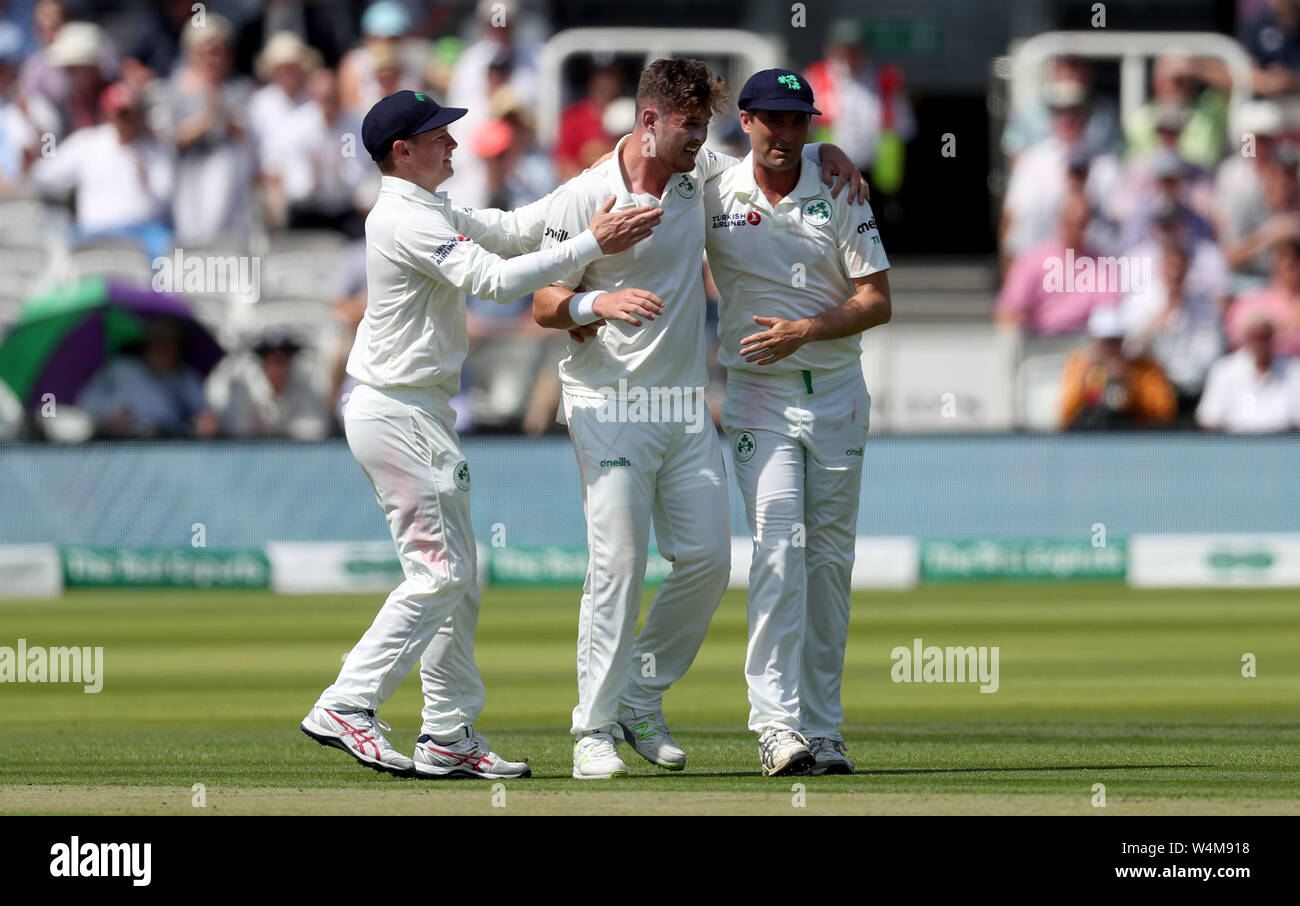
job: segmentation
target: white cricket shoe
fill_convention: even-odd
[[[628,768],[618,755],[616,742],[610,733],[591,733],[582,737],[575,743],[573,753],[573,768],[572,777],[580,779],[605,779],[630,776]]]
[[[814,765],[815,759],[809,749],[807,740],[798,732],[780,727],[769,727],[762,730],[759,737],[760,758],[763,776],[780,776],[803,773]]]
[[[849,775],[854,774],[855,764],[848,756],[846,747],[842,740],[825,737],[813,737],[808,739],[808,747],[815,761],[810,773],[814,775],[836,774]]]
[[[362,710],[344,711],[317,707],[313,708],[300,724],[302,731],[322,745],[334,747],[345,751],[360,763],[377,771],[410,777],[414,770],[414,760],[392,748],[382,731],[392,729],[376,717],[375,712]]]
[[[466,777],[497,779],[527,778],[531,776],[531,769],[527,761],[511,762],[492,751],[486,739],[470,727],[465,727],[461,735],[452,743],[442,743],[427,734],[419,736],[414,758],[415,776],[428,779]]]
[[[620,707],[618,721],[623,731],[625,741],[642,757],[656,765],[672,771],[682,771],[686,763],[686,754],[671,737],[662,711],[639,711],[626,707]]]

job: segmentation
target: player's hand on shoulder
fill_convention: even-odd
[[[648,206],[612,213],[615,197],[611,195],[593,217],[589,227],[596,238],[604,255],[620,253],[648,237],[663,215],[663,209],[656,207]]]
[[[792,354],[810,339],[808,321],[789,321],[784,319],[756,316],[752,319],[765,330],[745,337],[740,342],[739,354],[750,364],[770,365]]]
[[[595,300],[593,311],[604,320],[623,320],[635,326],[641,326],[641,318],[652,321],[663,311],[663,302],[651,292],[635,288],[629,288],[610,293],[604,293]]]
[[[823,184],[831,187],[831,198],[837,198],[847,185],[848,193],[845,197],[850,204],[861,204],[870,200],[869,187],[865,178],[858,168],[839,147],[832,144],[824,144],[821,149],[822,168],[821,172]]]

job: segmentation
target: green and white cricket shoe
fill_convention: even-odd
[[[842,740],[825,737],[813,737],[808,739],[808,747],[814,758],[814,764],[809,773],[815,775],[850,775],[854,773],[855,767],[854,763],[847,753],[846,747]]]
[[[671,771],[682,771],[686,763],[686,754],[670,735],[662,711],[638,711],[628,707],[620,707],[618,721],[627,742],[637,753],[653,764]]]
[[[440,742],[426,734],[419,736],[414,758],[414,769],[417,777],[429,779],[456,778],[509,779],[531,777],[531,769],[526,761],[511,762],[492,751],[485,738],[470,727],[465,727],[456,739],[450,742]]]
[[[618,755],[616,742],[610,733],[594,733],[583,736],[575,743],[573,753],[573,777],[579,779],[605,779],[630,776],[628,768]]]
[[[759,735],[760,758],[763,776],[782,776],[804,773],[814,765],[815,760],[809,748],[807,740],[798,732],[781,727],[766,727]]]
[[[395,750],[385,737],[383,731],[392,729],[376,717],[375,711],[347,711],[324,708],[317,706],[302,720],[300,727],[304,733],[322,745],[338,748],[346,752],[363,765],[378,771],[409,777],[414,771],[415,763],[411,758]]]

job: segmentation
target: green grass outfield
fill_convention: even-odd
[[[535,777],[506,784],[506,812],[828,813],[1300,813],[1300,595],[1294,590],[1139,591],[1112,584],[1038,585],[981,584],[855,595],[844,687],[845,736],[861,773],[853,777],[761,778],[741,672],[745,638],[745,594],[727,593],[697,663],[665,700],[669,723],[691,758],[686,773],[670,775],[620,748],[634,776],[626,780],[584,783],[570,778],[569,714],[575,694],[574,661],[578,591],[486,588],[476,649],[489,699],[477,727],[509,758],[529,757]],[[414,781],[378,775],[307,739],[296,726],[381,603],[383,595],[285,597],[261,591],[72,591],[57,601],[0,601],[0,646],[104,646],[104,689],[95,695],[73,685],[0,684],[0,813],[493,813],[493,792],[487,783]],[[892,683],[890,650],[918,636],[928,645],[1000,646],[1000,689],[985,695],[974,685]],[[412,749],[419,719],[418,678],[413,675],[382,711],[398,747]],[[1256,654],[1258,677],[1242,678],[1242,655]],[[193,808],[192,785],[205,785],[206,807]],[[1106,786],[1106,808],[1091,805],[1096,782]],[[794,808],[799,783],[805,810]]]

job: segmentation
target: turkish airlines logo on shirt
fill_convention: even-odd
[[[751,225],[758,225],[761,221],[761,214],[755,210],[747,213],[736,212],[728,214],[719,214],[712,216],[712,229],[729,229]]]
[[[442,264],[456,247],[457,243],[469,241],[468,237],[458,235],[454,241],[447,242],[435,249],[432,256],[435,264]]]

